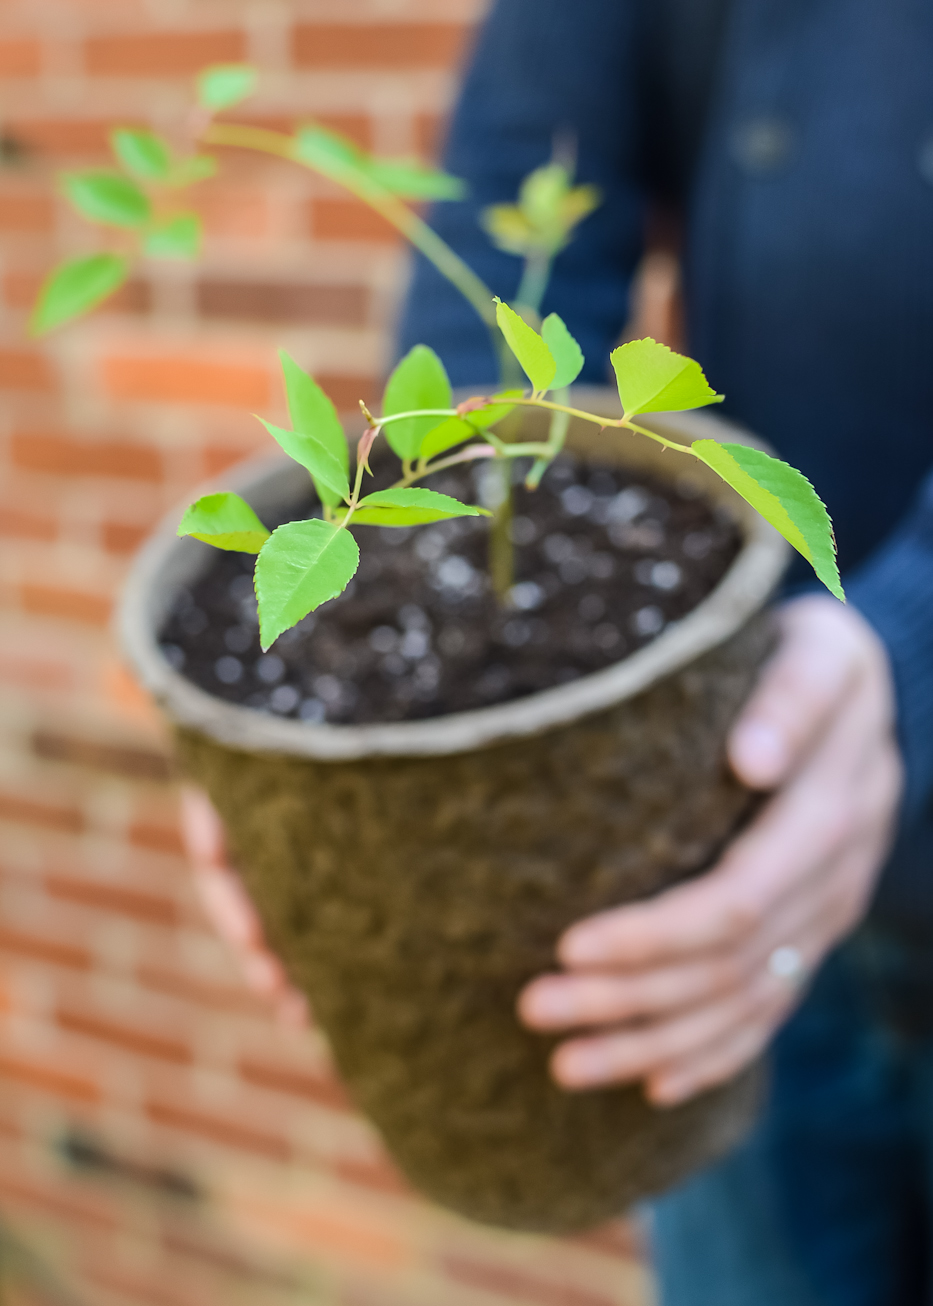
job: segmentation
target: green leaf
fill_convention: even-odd
[[[177,536],[191,536],[220,549],[257,554],[271,535],[250,506],[235,493],[223,492],[201,498],[187,509],[177,530]]]
[[[425,459],[429,459],[459,444],[477,434],[477,428],[464,418],[451,417],[444,420],[426,434],[418,451],[418,457]]]
[[[340,463],[323,443],[311,435],[303,432],[287,431],[259,418],[264,426],[286,453],[310,472],[316,487],[321,487],[332,496],[335,503],[349,499],[350,491],[347,475]]]
[[[465,414],[465,419],[481,430],[487,429],[502,420],[514,411],[516,404],[506,403],[492,403],[487,406],[477,408]],[[491,397],[495,400],[522,399],[524,391],[519,390],[510,390]]]
[[[117,174],[98,172],[67,174],[62,178],[66,195],[81,215],[92,221],[120,227],[132,227],[141,226],[149,220],[151,213],[150,201],[134,182]]]
[[[366,171],[370,178],[395,195],[412,200],[456,200],[464,198],[467,188],[464,182],[448,174],[425,166],[416,161],[371,159],[367,161]]]
[[[217,173],[218,165],[216,158],[209,155],[197,155],[177,162],[165,184],[177,188],[184,187],[212,177]]]
[[[363,174],[368,157],[348,138],[313,123],[300,127],[294,137],[295,157],[333,179],[342,180],[350,173]]]
[[[258,600],[261,646],[265,652],[276,638],[322,604],[343,592],[359,566],[359,548],[351,532],[319,519],[289,522],[275,530],[261,551],[255,568],[255,586]]]
[[[783,535],[786,540],[812,565],[817,576],[836,597],[845,601],[836,559],[832,525],[825,507],[810,483],[798,470],[760,450],[748,446],[705,439],[696,441],[691,446],[694,452]]]
[[[423,409],[449,409],[452,405],[452,393],[447,374],[441,361],[431,348],[418,344],[399,363],[388,380],[383,403],[383,416]],[[386,439],[399,458],[410,459],[417,457],[425,436],[437,426],[437,416],[411,418],[385,426]]]
[[[547,344],[515,311],[496,298],[498,324],[512,352],[529,378],[535,392],[545,392],[550,388],[557,371],[557,364]]]
[[[201,218],[195,213],[183,213],[160,221],[146,235],[143,248],[146,255],[155,258],[174,258],[191,259],[197,257],[200,249],[202,233]]]
[[[279,354],[285,383],[288,406],[293,429],[297,432],[311,436],[323,446],[342,468],[345,479],[349,477],[349,452],[343,428],[333,403],[312,378],[283,350]],[[321,501],[334,508],[345,496],[336,494],[325,485],[315,483]]]
[[[234,106],[252,95],[256,87],[258,75],[254,68],[246,64],[211,65],[200,72],[196,82],[198,101],[201,107],[216,113]]]
[[[124,283],[128,275],[129,263],[125,257],[110,253],[101,253],[66,262],[52,271],[44,281],[30,319],[30,333],[34,336],[42,335],[97,306]]]
[[[649,412],[683,411],[721,402],[725,396],[717,394],[709,385],[699,364],[650,338],[630,342],[614,350],[610,357],[616,373],[620,397],[626,418]]]
[[[426,434],[418,452],[420,458],[429,459],[482,432],[502,420],[515,409],[515,404],[499,403],[471,410],[462,417],[451,417],[446,419]],[[508,396],[521,397],[522,391],[506,392]]]
[[[122,128],[116,128],[110,134],[111,147],[118,160],[128,171],[145,180],[162,181],[168,177],[171,170],[171,151],[166,141],[151,131]]]
[[[551,313],[543,322],[541,335],[556,362],[557,372],[551,384],[551,389],[560,390],[571,385],[577,378],[582,370],[585,360],[579,345],[570,333],[562,319],[555,313]]]
[[[375,492],[360,500],[360,505],[351,520],[351,524],[404,525],[422,524],[459,517],[491,515],[484,509],[464,504],[449,496],[422,487],[408,487]]]

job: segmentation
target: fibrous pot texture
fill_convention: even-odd
[[[723,752],[727,733],[773,643],[766,605],[787,560],[784,542],[711,474],[641,438],[584,427],[570,431],[573,447],[595,460],[633,465],[667,476],[691,475],[739,523],[746,544],[719,586],[694,612],[630,659],[578,681],[501,706],[426,721],[378,726],[323,726],[280,720],[214,699],[175,674],[158,651],[158,632],[175,588],[205,568],[205,550],[194,542],[157,536],[139,561],[123,614],[124,642],[138,671],[175,719],[184,767],[207,789],[226,822],[234,857],[260,910],[270,943],[309,997],[354,1099],[377,1125],[400,1168],[420,1191],[471,1218],[520,1229],[561,1232],[593,1226],[704,1164],[738,1140],[754,1116],[758,1076],[755,1070],[676,1109],[649,1107],[639,1086],[571,1094],[558,1089],[547,1073],[553,1040],[525,1031],[515,1018],[515,998],[528,978],[555,967],[555,941],[569,924],[592,912],[643,897],[706,869],[755,802],[729,773]],[[288,468],[264,465],[234,486],[260,511],[305,489]],[[742,438],[720,421],[693,416],[656,420],[670,438]],[[580,398],[612,414],[611,400],[590,394]]]

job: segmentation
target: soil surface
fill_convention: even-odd
[[[283,635],[266,655],[259,648],[252,555],[218,552],[208,573],[178,596],[161,635],[163,651],[177,669],[214,696],[285,717],[341,724],[411,720],[489,706],[565,683],[619,661],[655,638],[667,625],[687,615],[716,585],[740,549],[737,527],[686,484],[678,486],[561,456],[534,493],[517,484],[513,524],[516,580],[506,607],[498,607],[487,579],[488,518],[466,518],[409,529],[360,527],[361,565],[347,591]],[[487,468],[441,473],[428,482],[432,488],[470,502],[483,502]],[[318,512],[310,495],[307,506],[291,518]],[[514,465],[519,480],[527,469]]]

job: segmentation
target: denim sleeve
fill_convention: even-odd
[[[582,223],[572,244],[558,257],[543,312],[558,311],[579,340],[588,361],[581,380],[599,383],[606,381],[609,352],[627,318],[629,283],[643,240],[643,201],[638,181],[637,77],[639,56],[638,0],[497,0],[479,34],[454,113],[443,164],[469,184],[468,200],[437,205],[430,215],[431,224],[501,299],[513,297],[519,283],[521,260],[493,249],[478,222],[481,209],[491,203],[514,202],[523,176],[550,160],[555,135],[571,136],[577,144],[577,181],[600,186],[603,205]],[[422,341],[438,350],[455,385],[488,384],[497,378],[496,364],[486,331],[475,312],[425,259],[417,255],[399,335],[399,353]]]
[[[906,767],[907,781],[902,810],[902,828],[911,828],[918,820],[929,816],[933,787],[933,474],[929,475],[914,508],[897,532],[847,580],[847,597],[871,623],[887,647],[891,662],[897,698],[899,736]]]

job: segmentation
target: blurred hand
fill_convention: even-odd
[[[558,943],[558,958],[565,972],[536,979],[520,994],[519,1013],[525,1024],[538,1031],[583,1030],[554,1050],[551,1073],[568,1090],[640,1081],[652,1103],[673,1105],[733,1076],[760,1052],[800,998],[801,982],[864,914],[891,840],[902,785],[901,764],[893,733],[894,703],[886,650],[860,614],[826,597],[806,597],[790,603],[781,612],[782,642],[727,741],[730,761],[737,776],[753,789],[776,791],[754,821],[732,842],[711,872],[644,902],[604,912],[571,926]],[[799,978],[780,974],[788,958],[804,963]]]
[[[267,948],[259,917],[238,875],[227,865],[224,830],[220,818],[204,791],[186,786],[181,794],[181,829],[187,852],[192,864],[199,898],[212,924],[237,955],[247,986],[271,1001],[276,1017],[283,1023],[299,1027],[308,1021],[308,1007],[304,995],[290,985],[281,962]]]

